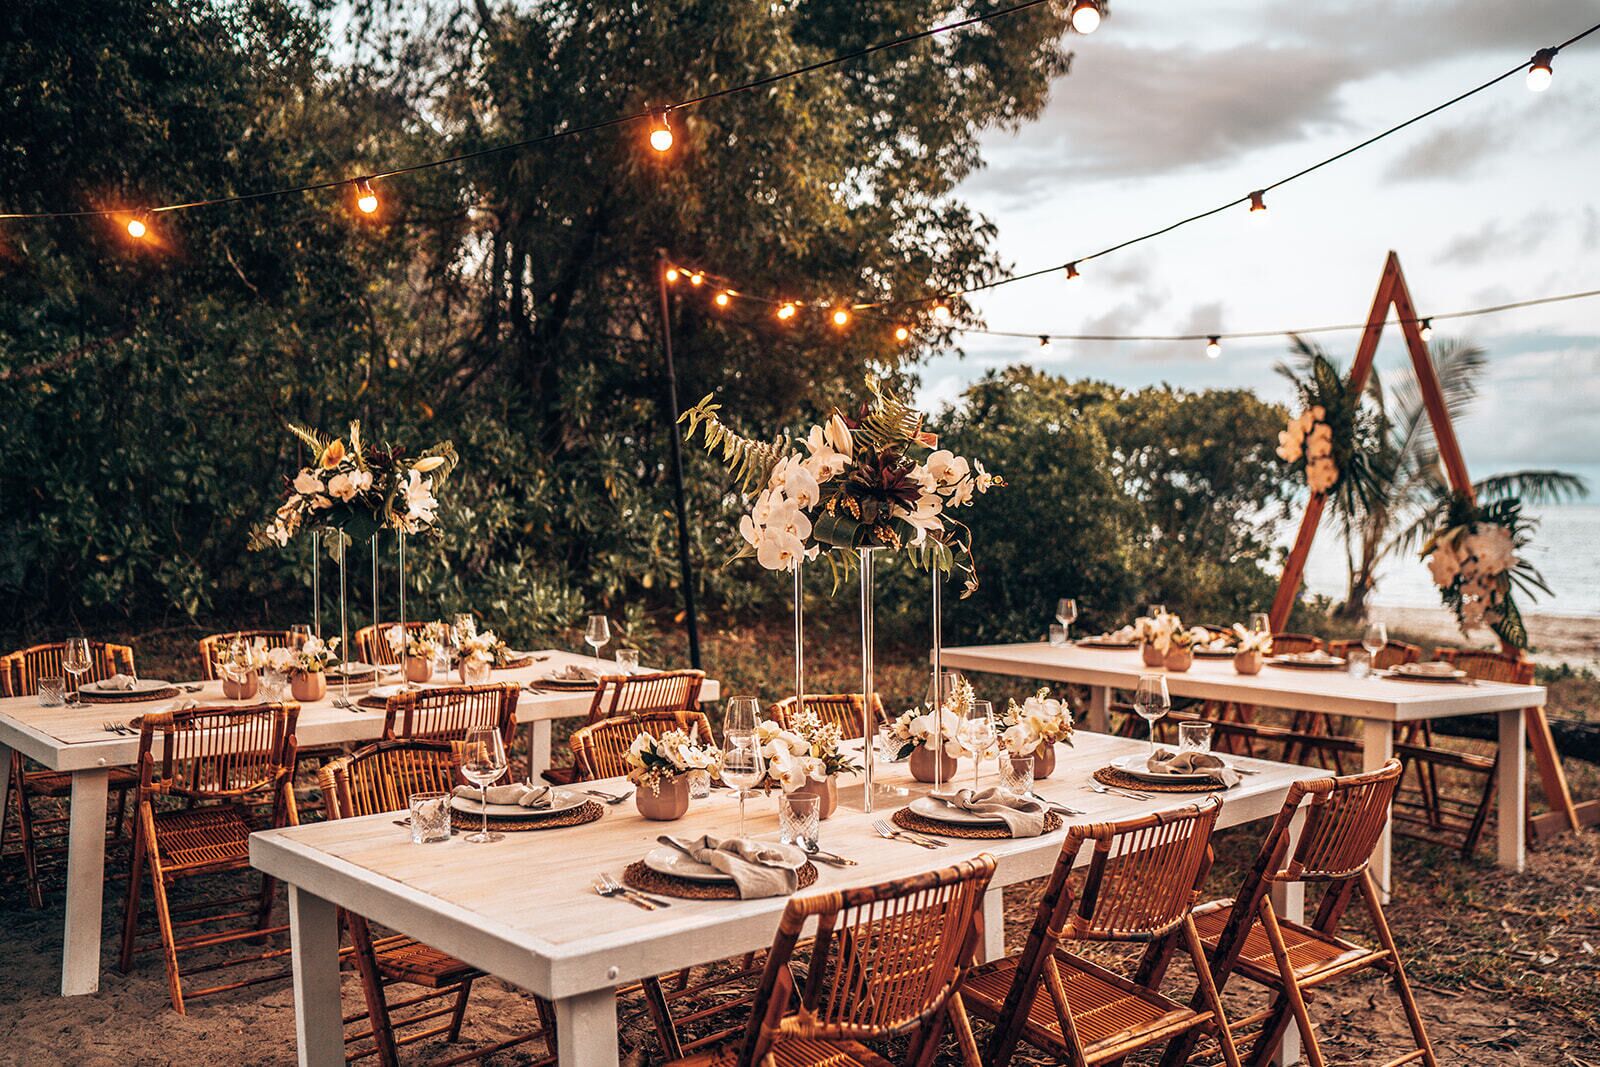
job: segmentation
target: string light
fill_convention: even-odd
[[[128,235],[137,240],[145,238],[148,232],[147,222],[149,211],[141,211],[127,221],[126,228]]]
[[[787,302],[780,305],[776,311],[776,315],[778,319],[785,322],[793,318],[796,314],[796,306],[792,303]]]
[[[833,311],[831,318],[834,325],[841,328],[848,324],[850,320],[850,314],[845,308],[840,308]]]
[[[1536,53],[1527,71],[1526,82],[1528,89],[1535,92],[1542,92],[1548,88],[1553,78],[1553,60],[1558,50],[1554,48],[1544,48]]]
[[[1064,269],[1067,280],[1072,280],[1077,278],[1081,275],[1078,269],[1077,261],[1067,263]]]
[[[651,113],[651,130],[649,134],[649,143],[652,149],[659,153],[664,153],[672,148],[674,141],[674,136],[667,119],[667,109],[660,109]]]
[[[904,342],[908,340],[910,336],[910,331],[906,326],[900,325],[895,328],[894,333],[895,340],[899,342]]]
[[[1253,218],[1265,219],[1267,210],[1264,200],[1265,190],[1257,190],[1249,194],[1250,205],[1248,210]]]
[[[1042,355],[1050,355],[1053,351],[1053,345],[1048,335],[1040,335],[1039,340],[1039,353]]]
[[[949,307],[942,303],[936,303],[932,309],[932,316],[935,321],[942,324],[950,322],[951,314]]]
[[[732,293],[728,290],[724,290],[717,293],[714,299],[714,303],[720,308],[725,308],[730,304]]]
[[[1091,34],[1101,25],[1102,15],[1097,0],[1076,0],[1072,8],[1070,17],[1072,27],[1076,32],[1086,35]]]
[[[379,205],[378,199],[369,181],[364,178],[356,180],[357,206],[360,211],[367,214],[375,213]]]
[[[1220,335],[1209,335],[1206,347],[1206,354],[1208,358],[1215,359],[1221,355]]]
[[[691,285],[697,287],[703,284],[704,276],[702,272],[695,271],[689,275],[689,281]]]
[[[665,273],[665,280],[670,284],[675,283],[679,280],[680,272],[676,267],[668,267]]]
[[[1420,325],[1419,335],[1422,341],[1427,342],[1431,340],[1432,333],[1431,318],[1422,318]]]

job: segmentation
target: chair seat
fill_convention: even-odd
[[[482,972],[452,956],[403,935],[394,935],[373,942],[373,950],[379,972],[385,977],[437,989],[456,985],[465,980],[482,976]]]
[[[858,1043],[850,1041],[833,1042],[795,1038],[779,1040],[772,1048],[769,1062],[775,1067],[895,1067],[892,1063]],[[732,1067],[737,1063],[740,1044],[736,1043],[727,1048],[700,1053],[673,1061],[668,1067]]]
[[[155,835],[164,873],[168,875],[198,868],[249,866],[248,839],[254,829],[243,809],[228,805],[159,812],[155,816]]]
[[[1319,978],[1332,977],[1331,973],[1357,969],[1385,957],[1387,953],[1377,952],[1280,917],[1279,923],[1296,980],[1301,986],[1314,985]],[[1252,925],[1236,965],[1238,971],[1258,983],[1278,989],[1282,984],[1269,941],[1261,924],[1258,920]],[[1198,910],[1195,915],[1196,926],[1207,954],[1213,952],[1233,910],[1231,903],[1206,910]]]
[[[1108,1041],[1124,1045],[1130,1034],[1149,1032],[1152,1043],[1168,1033],[1185,1029],[1202,1014],[1131,982],[1113,981],[1107,973],[1067,952],[1057,951],[1055,957],[1084,1056],[1090,1059]],[[968,1010],[992,1021],[999,1019],[1016,972],[1016,956],[980,966],[968,974],[960,990]],[[1040,981],[1023,1032],[1028,1042],[1054,1050],[1066,1048],[1060,1022],[1046,982]]]
[[[24,777],[28,793],[33,796],[61,797],[70,795],[73,774],[69,772],[47,770],[26,773]],[[112,768],[108,776],[108,790],[115,791],[121,788],[132,788],[138,785],[139,777],[137,772],[127,768]]]

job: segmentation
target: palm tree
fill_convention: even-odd
[[[1373,466],[1380,473],[1375,486],[1366,494],[1335,494],[1330,498],[1331,514],[1341,528],[1345,542],[1348,580],[1346,600],[1336,613],[1344,619],[1362,619],[1381,564],[1392,556],[1415,552],[1443,518],[1449,506],[1450,489],[1421,390],[1409,363],[1393,390],[1385,389],[1374,370],[1365,391],[1365,401],[1375,406],[1386,432],[1387,462]],[[1451,423],[1458,424],[1476,398],[1479,380],[1488,360],[1482,347],[1453,338],[1432,344],[1430,351]],[[1587,483],[1575,474],[1554,470],[1525,470],[1494,475],[1473,484],[1480,504],[1518,496],[1527,504],[1550,504],[1588,495]],[[1278,365],[1278,372],[1299,385],[1318,356],[1326,357],[1319,345],[1293,335],[1291,349],[1295,359]]]

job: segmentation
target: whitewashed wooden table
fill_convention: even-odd
[[[99,989],[105,852],[105,817],[110,769],[133,766],[138,756],[138,736],[109,733],[103,727],[108,720],[125,723],[146,711],[171,705],[172,699],[137,703],[93,704],[83,708],[41,707],[35,696],[0,699],[0,810],[5,810],[12,748],[53,770],[72,773],[61,995],[91,994]],[[374,740],[381,736],[385,713],[378,709],[334,707],[335,685],[324,700],[302,704],[295,733],[301,749]],[[534,775],[550,766],[553,721],[586,715],[592,701],[592,691],[531,693],[525,690],[519,696],[515,719],[527,727]],[[543,658],[526,668],[493,672],[492,680],[527,684],[569,664],[611,670],[616,664],[558,650],[543,650],[534,654]],[[179,698],[224,704],[220,682],[210,682],[197,692],[181,692]],[[718,700],[719,684],[708,678],[702,688],[702,701]]]
[[[738,803],[730,791],[716,790],[676,823],[646,822],[630,802],[608,808],[596,823],[550,831],[511,833],[492,845],[461,840],[416,846],[391,814],[259,832],[250,839],[252,864],[289,884],[299,1063],[319,1066],[343,1063],[336,907],[346,907],[554,1002],[562,1067],[615,1067],[619,1057],[615,985],[769,946],[785,903],[782,898],[741,901],[674,900],[670,907],[652,913],[595,895],[591,883],[602,870],[619,877],[627,864],[644,856],[663,832],[728,836],[737,830]],[[851,869],[819,865],[818,890],[897,879],[990,851],[999,865],[985,905],[985,952],[991,957],[1004,950],[1000,887],[1048,875],[1061,849],[1062,831],[1024,840],[957,840],[936,851],[880,838],[871,830],[858,787],[841,789],[841,807],[822,826],[821,845],[861,862]],[[1161,793],[1144,802],[1087,791],[1091,773],[1117,755],[1144,752],[1144,742],[1079,731],[1073,748],[1060,747],[1057,771],[1037,792],[1086,813],[1082,821],[1105,821],[1190,803],[1204,794]],[[1227,792],[1219,826],[1231,826],[1275,816],[1292,781],[1322,774],[1309,768],[1241,758],[1240,765],[1258,771]],[[927,788],[912,781],[904,764],[878,767],[881,795],[875,815],[884,817]],[[776,836],[776,800],[748,800],[749,834]],[[1303,917],[1299,894],[1286,894],[1278,901],[1294,919]]]
[[[1526,784],[1525,709],[1545,704],[1545,688],[1482,681],[1471,684],[1400,680],[1380,677],[1356,678],[1341,670],[1313,670],[1265,666],[1257,676],[1239,675],[1229,659],[1195,659],[1190,671],[1174,672],[1143,666],[1139,650],[1112,650],[1035,643],[947,648],[941,651],[944,668],[1079,684],[1091,687],[1090,729],[1106,730],[1110,689],[1133,690],[1141,674],[1165,673],[1171,695],[1332,714],[1361,720],[1362,770],[1377,770],[1393,756],[1394,725],[1484,713],[1497,714],[1499,750],[1497,791],[1498,863],[1521,871],[1525,863]],[[1389,890],[1391,831],[1386,829],[1373,856],[1373,872],[1386,894]]]

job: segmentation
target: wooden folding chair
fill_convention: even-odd
[[[700,711],[657,711],[603,719],[575,730],[569,740],[579,781],[624,776],[627,771],[626,753],[640,732],[646,732],[657,737],[674,730],[692,732],[702,744],[716,744],[709,719]]]
[[[844,741],[863,738],[863,713],[866,699],[859,693],[838,694],[808,694],[803,697],[804,709],[817,715],[823,723],[839,726]],[[770,708],[776,720],[788,728],[798,702],[794,696],[774,703]],[[874,692],[873,699],[872,731],[875,735],[878,725],[887,721],[887,715],[880,696]]]
[[[399,622],[361,627],[354,634],[352,640],[358,659],[362,662],[382,666],[398,666],[402,660],[402,654],[390,644],[390,633],[400,627]],[[415,633],[423,630],[427,623],[419,621],[408,621],[405,626],[408,633]]]
[[[118,970],[129,973],[136,953],[158,947],[137,943],[141,878],[147,866],[173,1007],[184,1015],[186,999],[288,977],[287,970],[184,993],[178,953],[245,940],[262,940],[289,927],[270,925],[276,880],[264,874],[253,908],[210,915],[205,909],[248,903],[249,894],[199,906],[197,917],[176,919],[167,892],[176,882],[202,876],[249,870],[248,836],[264,827],[254,815],[257,805],[269,803],[271,828],[298,823],[292,787],[296,745],[293,732],[300,705],[291,703],[245,706],[214,706],[145,713],[141,727],[136,825]],[[287,947],[189,969],[190,975],[288,955]],[[252,919],[248,925],[176,938],[176,928],[206,926],[238,919]],[[189,806],[156,810],[161,797],[185,800]],[[161,737],[159,758],[153,741]]]
[[[585,720],[587,726],[605,719],[645,713],[677,711],[700,712],[700,695],[705,675],[703,671],[686,669],[627,675],[608,675],[598,679],[596,690]],[[542,774],[546,781],[556,784],[571,784],[581,773],[577,764],[547,768]]]
[[[931,1067],[947,1024],[954,1027],[963,1050],[975,1063],[977,1050],[962,1002],[962,974],[981,937],[981,901],[995,868],[995,859],[986,853],[944,869],[876,885],[790,898],[768,955],[749,1023],[737,1048],[706,1052],[674,1062],[682,1067],[753,1067],[770,1064],[785,1067],[891,1067],[891,1063],[863,1043],[910,1033],[912,1042],[901,1063]],[[816,934],[803,981],[796,976],[794,956],[803,932],[813,918]]]
[[[1256,863],[1233,900],[1214,901],[1195,909],[1195,923],[1212,961],[1211,972],[1218,987],[1223,987],[1234,972],[1275,992],[1271,1008],[1233,1023],[1236,1030],[1263,1023],[1250,1057],[1253,1065],[1263,1065],[1276,1051],[1291,1017],[1297,1023],[1311,1067],[1322,1067],[1324,1060],[1306,1005],[1306,991],[1368,969],[1381,969],[1393,979],[1416,1049],[1384,1063],[1388,1067],[1419,1061],[1435,1067],[1436,1061],[1382,908],[1380,892],[1368,869],[1370,856],[1389,817],[1390,803],[1403,771],[1398,760],[1390,760],[1381,770],[1365,774],[1303,781],[1293,784],[1264,841]],[[1269,894],[1272,885],[1321,882],[1326,890],[1310,926],[1278,917]],[[1382,948],[1370,949],[1338,935],[1337,928],[1352,898],[1360,895]],[[1290,854],[1291,823],[1308,797],[1304,826]],[[1183,1063],[1188,1048],[1182,1044],[1169,1049],[1162,1067]]]
[[[442,741],[463,741],[467,730],[474,727],[498,726],[508,752],[515,737],[515,713],[520,687],[513,683],[491,683],[486,685],[445,687],[406,691],[393,695],[386,700],[386,713],[383,737],[387,739],[401,738]]]
[[[296,639],[291,630],[255,629],[213,634],[200,638],[197,644],[201,668],[201,679],[209,681],[221,678],[217,665],[219,654],[235,641],[240,640],[249,643],[259,640],[264,642],[267,649],[295,647]]]
[[[375,1055],[384,1067],[397,1067],[399,1047],[442,1035],[451,1043],[458,1041],[473,983],[485,973],[405,935],[374,936],[367,919],[341,908],[340,915],[351,941],[367,1010],[344,1018],[346,1026],[366,1020],[367,1027],[345,1036],[347,1063]],[[329,763],[319,776],[324,794],[330,798],[329,817],[336,819],[407,810],[411,794],[422,792],[449,792],[455,784],[456,759],[450,742],[407,740],[384,740]],[[535,998],[540,1026],[519,1036],[436,1062],[434,1067],[477,1060],[544,1036],[548,1053],[533,1062],[543,1065],[555,1064],[554,1014],[546,1001]],[[399,983],[422,987],[423,992],[390,1002],[386,990]],[[370,1039],[370,1048],[357,1044]]]
[[[1023,952],[975,967],[961,988],[970,1011],[996,1023],[982,1063],[986,1067],[1009,1064],[1021,1039],[1079,1066],[1120,1060],[1135,1051],[1193,1033],[1215,1034],[1228,1067],[1240,1066],[1193,921],[1192,909],[1212,861],[1210,841],[1222,801],[1212,796],[1196,804],[1120,822],[1070,826]],[[1060,947],[1063,940],[1147,945],[1131,979]],[[1202,1004],[1187,1008],[1159,992],[1168,964],[1180,942],[1194,963]],[[1071,889],[1073,866],[1083,846],[1092,841],[1094,851],[1078,894]]]
[[[41,859],[65,853],[67,820],[66,801],[71,792],[71,773],[47,770],[13,750],[10,757],[9,777],[18,812],[16,846],[10,855],[21,855],[31,907],[40,908],[44,903]],[[15,697],[37,695],[40,677],[66,677],[60,661],[67,642],[38,645],[0,656],[0,694]],[[129,646],[90,641],[91,668],[84,680],[101,681],[119,672],[134,673],[133,649]],[[114,801],[115,820],[109,832],[113,838],[121,835],[128,793],[138,785],[138,773],[126,768],[111,768],[107,784]],[[35,802],[48,799],[61,801],[61,815],[41,815],[35,811]],[[4,853],[10,803],[0,808],[0,853]]]

